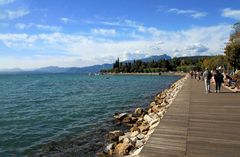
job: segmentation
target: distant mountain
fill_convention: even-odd
[[[7,69],[0,69],[0,74],[5,74],[16,73],[20,73],[24,71],[25,70],[23,70],[19,68],[11,68]]]
[[[100,65],[96,65],[85,67],[71,67],[67,68],[63,67],[52,66],[40,68],[33,71],[35,73],[70,73],[68,74],[73,73],[77,73],[81,74],[94,73],[100,72],[100,70],[104,69],[108,69],[112,68],[112,64],[104,64]]]
[[[101,71],[99,70],[106,69],[111,69],[113,65],[114,64],[104,64],[100,65],[96,65],[85,67],[61,67],[55,66],[43,67],[35,70],[29,71],[25,71],[21,69],[15,68],[17,69],[0,69],[0,73],[4,74],[7,73],[28,73],[26,74],[32,73],[36,74],[47,73],[55,74],[58,73],[62,73],[75,74],[73,73],[80,74],[97,73]],[[139,59],[142,60],[144,62],[150,62],[154,60],[155,61],[163,60],[167,60],[171,59],[171,57],[165,54],[163,55],[156,56],[158,55],[147,57],[148,58]],[[127,60],[123,62],[133,62],[133,60]]]
[[[154,61],[165,60],[170,60],[171,58],[172,57],[165,54],[162,55],[155,55],[148,57],[140,59],[136,59],[139,60],[140,60],[144,62],[152,62],[154,59]],[[133,60],[128,60],[124,61],[124,63],[131,62],[135,61]]]
[[[67,73],[72,74],[74,73],[79,74],[96,73],[100,72],[100,70],[105,69],[111,69],[113,65],[114,64],[104,64],[100,65],[96,65],[85,67],[68,67],[70,68],[62,67],[53,66],[45,67],[34,70],[34,73]],[[142,60],[144,62],[150,62],[154,60],[155,61],[163,60],[167,60],[171,59],[171,57],[165,54],[163,55],[156,56],[158,55],[147,57],[148,58],[139,59]],[[133,60],[126,60],[128,61],[123,61],[126,62],[133,62]]]
[[[161,55],[158,56],[156,55],[141,59],[143,62],[150,62],[154,60],[154,61],[165,60],[170,60],[171,58],[171,57],[165,54]]]
[[[48,66],[50,67],[45,67],[34,70],[33,72],[38,73],[64,73],[70,68],[64,68],[56,66]]]

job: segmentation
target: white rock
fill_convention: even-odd
[[[159,125],[160,122],[158,120],[158,122],[152,125],[151,125],[149,129],[151,130],[155,128]]]
[[[136,137],[139,133],[139,131],[133,131],[135,132],[131,132],[131,137]]]
[[[137,157],[140,153],[143,147],[143,145],[141,148],[137,149],[132,152],[131,157],[135,157],[136,156]]]
[[[144,120],[148,122],[149,123],[153,120],[150,116],[146,114],[144,117]]]
[[[137,137],[131,137],[130,139],[132,143],[136,143],[137,139]]]
[[[150,127],[155,124],[159,122],[159,120],[157,119],[152,120],[149,124],[150,126]]]
[[[137,138],[140,139],[144,139],[145,135],[141,133],[137,135]]]
[[[104,152],[107,153],[114,147],[112,146],[116,143],[111,143],[109,144],[105,147]]]
[[[139,148],[143,146],[144,144],[141,140],[137,140],[135,146],[137,148]]]
[[[119,141],[122,141],[126,138],[130,138],[131,137],[131,133],[126,133],[122,136],[119,136]]]

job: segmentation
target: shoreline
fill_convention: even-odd
[[[114,117],[117,123],[123,124],[129,127],[129,131],[125,132],[121,130],[116,130],[108,132],[108,137],[107,142],[104,147],[102,151],[97,153],[97,156],[101,157],[118,155],[131,157],[138,156],[144,146],[160,122],[169,107],[184,84],[184,83],[187,78],[187,74],[186,76],[181,78],[175,82],[168,88],[157,94],[154,99],[146,109],[136,108],[134,112],[130,113],[115,113]]]
[[[127,75],[130,76],[128,75],[132,76],[130,75],[135,76],[184,76],[188,73],[180,72],[163,72],[159,73],[104,73],[101,75],[118,75],[122,76],[123,74],[123,76]]]

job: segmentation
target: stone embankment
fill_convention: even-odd
[[[172,84],[171,87],[158,94],[150,104],[147,109],[138,108],[137,107],[133,113],[117,113],[113,116],[117,121],[126,125],[130,127],[130,129],[127,133],[120,130],[111,131],[108,135],[108,143],[105,147],[103,151],[97,154],[97,156],[105,157],[108,156],[126,156],[133,157],[138,155],[144,146],[144,145],[150,137],[154,130],[159,124],[161,120],[177,94],[183,86],[184,81],[188,78],[184,77]]]

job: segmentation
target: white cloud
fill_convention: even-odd
[[[75,22],[75,21],[71,19],[66,17],[62,17],[61,19],[60,17],[60,21],[61,21],[66,24],[68,23],[72,23]]]
[[[44,30],[52,31],[56,31],[57,32],[61,30],[62,28],[59,26],[54,26],[44,25],[38,24],[37,23],[36,28]]]
[[[18,29],[22,30],[31,28],[33,25],[32,23],[28,24],[21,23],[17,23],[16,25],[15,23],[15,27]]]
[[[198,18],[202,17],[207,16],[207,13],[205,12],[201,12],[194,10],[187,10],[175,8],[170,8],[167,12],[176,14],[177,15],[184,14],[192,16],[194,18]]]
[[[185,50],[192,51],[199,53],[208,51],[209,48],[199,43],[195,43],[191,45],[188,45],[185,49]]]
[[[127,52],[129,51],[124,52],[122,56],[120,56],[121,60],[133,60],[136,59],[134,60],[144,58],[148,56],[145,52],[141,52],[141,50],[136,50],[133,52]]]
[[[232,18],[236,20],[240,20],[240,10],[237,10],[229,8],[226,8],[222,10],[222,16],[225,17]]]
[[[31,57],[41,52],[43,56],[42,59],[38,58],[33,58],[37,63],[39,59],[39,64],[35,64],[29,61],[29,63],[24,67],[30,67],[42,64],[42,65],[75,66],[85,66],[95,64],[100,64],[106,62],[110,63],[119,56],[121,60],[130,59],[147,56],[164,54],[165,53],[172,56],[197,55],[211,55],[224,53],[223,52],[224,43],[228,40],[231,29],[231,25],[222,24],[206,27],[194,27],[190,29],[174,31],[168,31],[162,30],[152,27],[146,27],[142,26],[140,30],[136,28],[135,32],[144,36],[146,38],[134,39],[114,40],[109,37],[99,36],[83,35],[59,33],[45,33],[32,35],[30,34],[0,34],[0,45],[1,43],[8,47],[6,50],[20,52],[30,51]],[[23,64],[16,61],[15,63],[10,62],[17,67]],[[52,62],[48,61],[44,62],[44,55],[47,54],[46,59],[52,60]],[[61,62],[63,56],[65,56],[65,62]],[[10,63],[6,63],[10,68]]]
[[[10,20],[20,18],[29,14],[29,11],[24,9],[20,9],[16,10],[12,11],[14,10],[4,10],[0,11],[0,20],[8,20],[8,19]]]
[[[110,21],[102,21],[101,24],[111,26],[116,26],[125,27],[138,28],[144,25],[140,23],[138,23],[138,22],[127,19],[122,20]]]
[[[92,34],[106,36],[112,36],[116,35],[116,30],[114,29],[92,29],[91,32]]]
[[[57,32],[61,31],[62,27],[58,26],[52,26],[48,25],[36,24],[32,23],[26,24],[22,23],[19,23],[15,24],[15,27],[18,29],[22,30],[29,29],[33,27],[34,27],[41,30],[50,31]]]
[[[0,0],[0,5],[4,5],[7,4],[12,3],[16,0]]]

